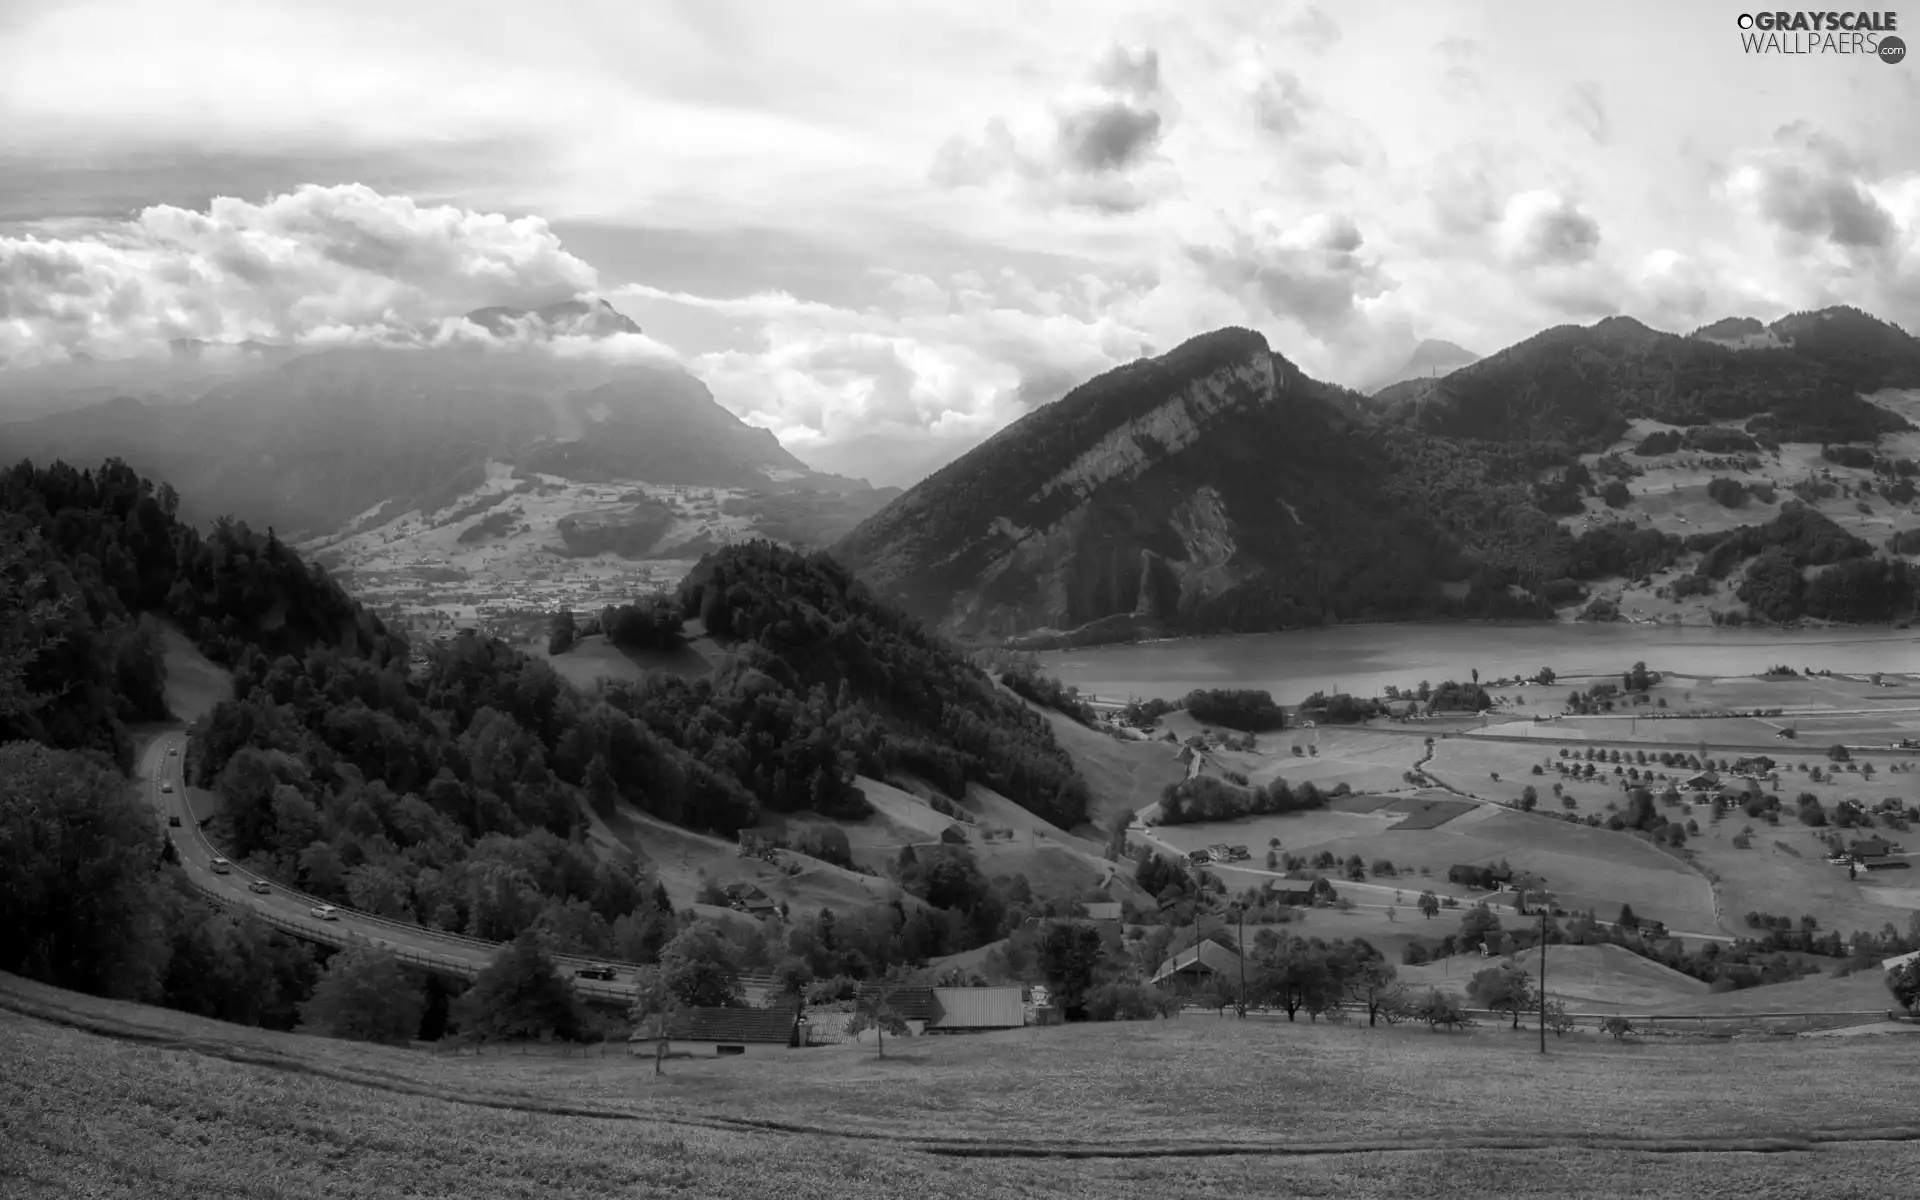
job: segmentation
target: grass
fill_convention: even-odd
[[[67,996],[0,976],[0,1001],[106,1030],[110,1037],[0,1011],[0,1110],[10,1114],[0,1164],[8,1195],[181,1196],[657,1196],[924,1197],[1313,1195],[1365,1197],[1875,1196],[1920,1165],[1920,1147],[1868,1136],[1916,1137],[1904,1082],[1916,1056],[1901,1040],[1619,1044],[1583,1035],[1553,1042],[1543,1061],[1529,1035],[1486,1027],[1463,1035],[1186,1016],[1178,1020],[895,1043],[886,1061],[857,1046],[811,1051],[776,1060],[674,1061],[660,1080],[635,1059],[449,1058],[238,1029],[198,1018]]]
[[[1457,800],[1432,800],[1407,798],[1396,801],[1387,807],[1387,811],[1406,814],[1389,828],[1388,832],[1426,830],[1436,828],[1478,807],[1472,802]]]
[[[229,673],[209,660],[173,625],[162,626],[162,652],[166,675],[164,695],[168,707],[178,721],[190,723],[209,713],[216,704],[232,695],[232,681]]]

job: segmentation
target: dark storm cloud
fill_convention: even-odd
[[[1781,228],[1806,237],[1824,238],[1847,249],[1877,250],[1891,243],[1895,230],[1893,218],[1865,188],[1856,159],[1841,143],[1796,122],[1777,133],[1778,152],[1758,165],[1761,214]]]
[[[1144,157],[1157,141],[1162,129],[1162,115],[1149,108],[1137,108],[1125,101],[1115,100],[1062,115],[1058,126],[1060,147],[1065,162],[1074,169],[1087,172],[1098,172],[1124,170]]]
[[[1517,250],[1522,260],[1539,265],[1571,265],[1591,260],[1601,242],[1601,231],[1598,221],[1568,200],[1556,200],[1524,214],[1519,228]]]

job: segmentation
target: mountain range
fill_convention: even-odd
[[[1104,374],[1013,424],[864,521],[833,549],[886,597],[959,638],[1025,638],[1030,646],[1163,633],[1285,628],[1335,621],[1421,616],[1549,617],[1583,581],[1623,570],[1619,532],[1570,530],[1557,516],[1587,512],[1599,487],[1582,458],[1611,448],[1639,420],[1686,428],[1720,423],[1756,451],[1783,443],[1869,443],[1914,428],[1902,415],[1865,397],[1888,388],[1920,388],[1920,340],[1854,309],[1797,314],[1776,322],[1724,321],[1682,338],[1622,317],[1553,329],[1435,379],[1405,379],[1367,397],[1308,378],[1251,330],[1224,329]],[[1649,527],[1664,563],[1707,548]],[[1911,516],[1912,488],[1892,484],[1886,504]],[[1867,454],[1894,474],[1894,460]]]
[[[576,301],[532,311],[497,308],[468,313],[468,321],[497,337],[513,337],[505,349],[476,343],[425,347],[354,346],[295,352],[286,347],[174,345],[175,362],[210,354],[252,363],[185,401],[126,395],[0,426],[0,449],[10,460],[62,458],[83,463],[118,457],[143,474],[175,483],[191,519],[231,514],[295,537],[328,533],[413,509],[437,507],[480,485],[491,461],[576,480],[642,480],[658,484],[850,493],[870,491],[866,482],[814,472],[785,449],[771,431],[748,425],[721,407],[701,381],[669,361],[554,352],[554,338],[603,339],[641,331],[605,302]]]

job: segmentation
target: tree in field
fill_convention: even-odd
[[[1633,1032],[1634,1028],[1629,1019],[1623,1016],[1615,1015],[1606,1018],[1601,1025],[1602,1030],[1612,1036],[1616,1042],[1623,1041],[1624,1037]]]
[[[98,756],[55,750],[30,741],[0,745],[0,917],[0,969],[71,989],[114,998],[137,999],[152,996],[167,962],[165,939],[155,901],[154,870],[162,852],[152,818],[123,779]]]
[[[1623,904],[1615,924],[1621,929],[1630,932],[1637,930],[1640,923],[1638,918],[1629,904]]]
[[[1896,999],[1902,1006],[1911,1010],[1920,1007],[1920,960],[1912,960],[1886,973],[1886,984]]]
[[[1449,993],[1443,993],[1436,989],[1430,989],[1426,994],[1411,1005],[1410,1015],[1427,1023],[1431,1031],[1436,1031],[1442,1025],[1452,1028],[1463,1028],[1472,1026],[1475,1022],[1461,1005],[1457,997]]]
[[[1520,806],[1523,811],[1531,812],[1537,807],[1539,798],[1537,790],[1533,785],[1526,785],[1523,790],[1520,800]]]
[[[1376,1025],[1383,1016],[1391,1025],[1406,1013],[1408,1005],[1405,989],[1398,979],[1396,969],[1383,959],[1368,959],[1356,963],[1344,981],[1347,996],[1367,1010],[1369,1026]]]
[[[1535,999],[1532,981],[1525,971],[1512,962],[1477,972],[1469,982],[1469,995],[1482,1007],[1495,1012],[1508,1012],[1512,1014],[1513,1028],[1517,1028],[1521,1013],[1532,1009]]]
[[[1467,911],[1462,918],[1457,942],[1464,950],[1475,950],[1501,932],[1500,920],[1483,901]]]
[[[300,1017],[303,1028],[328,1037],[401,1045],[416,1036],[420,1029],[425,1003],[424,990],[416,979],[411,978],[391,951],[369,946],[350,946],[331,957],[310,998],[300,1005]]]
[[[1422,892],[1418,899],[1418,906],[1427,919],[1432,919],[1438,912],[1441,906],[1437,897],[1430,889]]]
[[[1326,949],[1296,936],[1283,939],[1275,938],[1262,947],[1250,975],[1250,985],[1261,998],[1284,1009],[1291,1022],[1304,1007],[1312,1015],[1324,1010],[1341,990]]]
[[[1084,1014],[1085,1000],[1093,985],[1095,975],[1105,956],[1105,951],[1098,928],[1087,922],[1055,921],[1044,926],[1036,948],[1038,965],[1057,1004],[1069,1019]]]
[[[889,1029],[900,1030],[906,1025],[895,1005],[895,999],[907,983],[910,973],[905,967],[896,965],[878,982],[870,985],[862,993],[859,1002],[860,1011],[872,1025],[876,1034],[877,1056],[884,1058],[884,1038]]]
[[[554,963],[533,931],[529,929],[501,950],[457,1003],[458,1023],[462,1034],[481,1042],[543,1039],[550,1037],[578,1041],[584,1029],[583,1012],[569,980],[561,977]]]
[[[629,1018],[638,1030],[655,1038],[655,1075],[662,1074],[672,1017],[680,1007],[680,1001],[667,979],[665,970],[657,965],[641,968],[636,975],[636,999],[629,1011]]]
[[[735,1007],[741,1005],[739,970],[729,946],[712,925],[702,922],[684,929],[661,949],[659,959],[668,985],[682,1004],[688,1007]]]
[[[1568,1013],[1564,1001],[1557,999],[1548,999],[1545,1008],[1545,1018],[1547,1026],[1558,1038],[1575,1028],[1575,1022]]]

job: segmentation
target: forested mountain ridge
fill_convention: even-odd
[[[1920,340],[1859,310],[1841,307],[1788,316],[1754,333],[1744,324],[1737,335],[1724,321],[1684,336],[1659,332],[1627,317],[1609,317],[1591,326],[1556,326],[1445,376],[1430,388],[1413,382],[1396,389],[1385,415],[1429,433],[1494,440],[1563,440],[1582,449],[1597,449],[1625,429],[1628,418],[1648,417],[1683,426],[1730,418],[1746,419],[1749,432],[1779,441],[1847,442],[1907,427],[1906,421],[1862,399],[1862,393],[1920,386]]]
[[[976,780],[1066,827],[1086,820],[1087,788],[1041,718],[828,560],[754,542],[703,559],[676,599],[643,606],[650,636],[677,639],[683,618],[698,615],[731,656],[713,675],[690,683],[673,677],[583,696],[547,666],[498,641],[469,634],[431,645],[415,670],[405,644],[276,539],[225,524],[204,540],[176,520],[172,495],[112,462],[96,472],[19,465],[2,480],[12,557],[6,628],[18,635],[21,691],[45,698],[6,717],[5,735],[62,750],[101,750],[129,763],[125,721],[165,719],[155,620],[177,620],[209,655],[232,668],[233,693],[191,728],[189,779],[222,796],[213,832],[227,854],[272,879],[369,912],[499,941],[538,927],[562,949],[647,961],[674,929],[671,907],[650,883],[644,840],[613,856],[589,844],[590,811],[609,818],[626,805],[690,829],[729,836],[776,812],[858,819],[869,811],[854,774],[915,774],[956,796]],[[916,933],[915,954],[966,950],[948,939],[1000,936],[999,917],[979,915]]]
[[[1098,622],[1134,630],[1153,628],[1281,628],[1335,619],[1423,614],[1447,608],[1435,582],[1459,575],[1458,551],[1429,519],[1394,503],[1384,490],[1391,466],[1354,418],[1354,395],[1306,377],[1250,330],[1226,329],[1192,339],[1165,355],[1109,371],[1023,418],[895,500],[836,545],[832,553],[871,582],[881,596],[961,636],[1016,636],[1040,629],[1070,630]]]
[[[1701,427],[1744,422],[1745,429],[1706,429],[1757,453],[1786,442],[1870,442],[1911,425],[1858,393],[1920,384],[1920,341],[1853,309],[1828,309],[1761,326],[1723,323],[1680,338],[1620,317],[1550,330],[1441,378],[1392,385],[1370,400],[1304,376],[1251,330],[1228,329],[1196,337],[1167,354],[1111,370],[1015,423],[885,507],[833,548],[884,596],[961,639],[1015,639],[1029,645],[1114,640],[1154,633],[1247,632],[1365,619],[1428,617],[1548,617],[1614,568],[1649,556],[1622,547],[1661,534],[1590,523],[1577,534],[1561,522],[1601,486],[1582,458],[1616,443],[1634,417]],[[1887,603],[1825,605],[1829,619],[1879,620],[1907,609],[1898,580]],[[1860,449],[1891,481],[1910,465]],[[1772,603],[1752,610],[1779,621],[1814,613]],[[1699,538],[1665,534],[1665,562]]]

